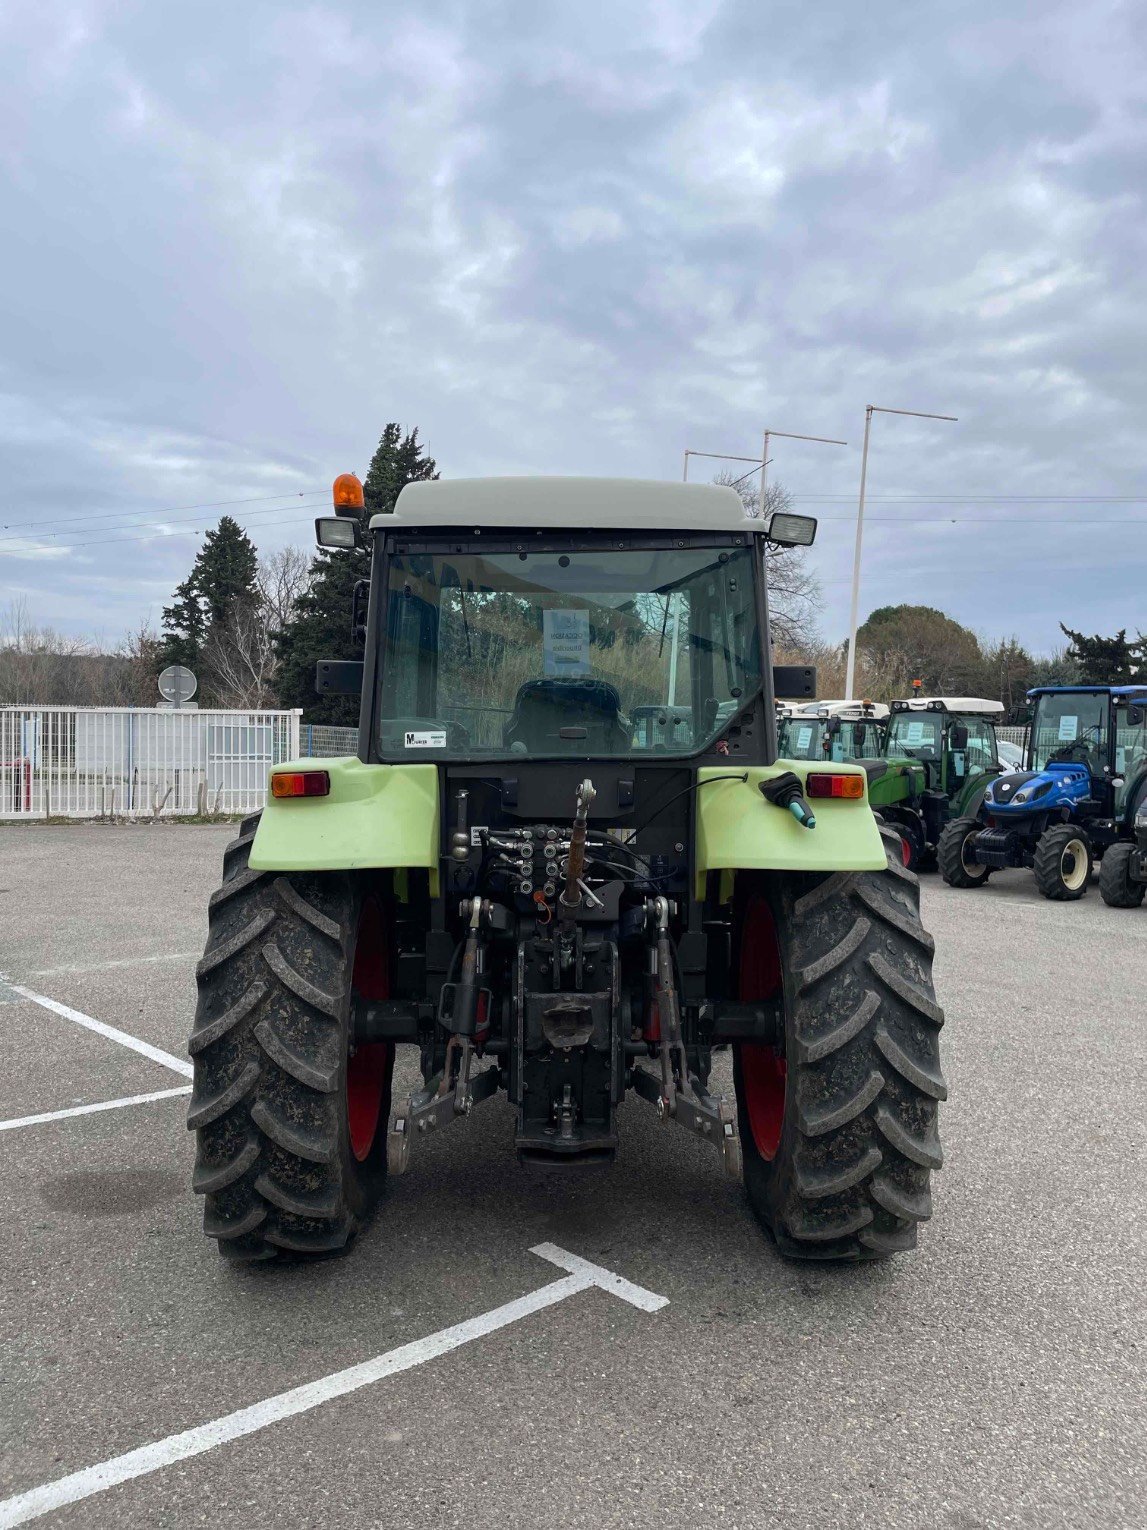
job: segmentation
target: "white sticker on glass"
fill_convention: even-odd
[[[909,746],[918,746],[923,742],[924,734],[924,724],[922,720],[911,720],[907,725],[906,742]]]
[[[589,614],[586,610],[546,608],[543,612],[543,642],[544,672],[547,677],[565,676],[584,677],[590,675],[590,633]]]
[[[796,748],[798,752],[806,750],[809,746],[811,741],[813,731],[811,726],[803,726],[797,729],[796,740]]]
[[[1058,738],[1059,742],[1071,742],[1077,740],[1079,731],[1079,720],[1077,715],[1065,715],[1059,720]]]
[[[404,736],[404,744],[407,749],[416,748],[446,748],[447,736],[445,730],[406,730]]]

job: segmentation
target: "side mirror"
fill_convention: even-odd
[[[842,728],[842,722],[839,716],[834,715],[827,719],[825,727],[826,734],[830,737],[834,737],[840,733]]]
[[[1132,706],[1128,712],[1128,725],[1132,727],[1138,727],[1143,723],[1145,714],[1144,709],[1138,706]]]
[[[968,740],[968,729],[966,725],[955,723],[949,729],[949,749],[958,752],[963,751],[967,748]]]
[[[370,582],[367,578],[355,581],[352,597],[352,610],[351,633],[352,641],[357,644],[365,645],[367,626],[367,614],[369,598]]]

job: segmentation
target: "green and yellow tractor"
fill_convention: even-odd
[[[621,1101],[632,1091],[744,1184],[752,1208],[784,1254],[811,1259],[871,1260],[913,1246],[941,1157],[936,1114],[944,1096],[930,938],[919,924],[917,880],[903,867],[899,837],[878,827],[859,765],[778,758],[774,696],[815,693],[808,675],[771,666],[765,544],[811,543],[816,522],[789,514],[753,519],[730,488],[602,479],[512,479],[413,483],[366,525],[357,479],[336,480],[336,512],[316,523],[322,547],[371,546],[362,660],[319,664],[319,688],[360,698],[358,757],[298,760],[273,770],[266,806],[227,848],[199,973],[189,1125],[198,1135],[193,1187],[205,1197],[205,1231],[229,1258],[247,1261],[341,1249],[365,1225],[389,1174],[418,1173],[422,1143],[446,1130],[465,1135],[470,1111],[498,1095],[519,1158],[548,1165],[602,1163],[616,1154]],[[421,1078],[413,1092],[391,1097],[396,1047],[414,1048]],[[729,1047],[732,1098],[712,1086],[713,1050]]]
[[[1001,773],[995,725],[1005,710],[1001,702],[979,698],[917,695],[893,701],[881,760],[858,760],[868,774],[870,804],[898,837],[903,864],[914,871],[932,863],[941,834],[950,818],[975,817],[990,782]]]

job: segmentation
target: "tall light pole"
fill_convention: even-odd
[[[877,412],[955,422],[958,417],[878,406],[869,404],[866,408],[866,416],[863,442],[854,563],[852,581],[850,628],[845,691],[845,700],[852,700],[854,696],[855,660],[858,618],[859,591],[866,484],[867,462],[872,416]]]
[[[764,433],[761,460],[761,503],[760,512],[763,517],[765,513],[767,492],[767,472],[769,444],[771,437],[775,436],[785,438],[829,444],[847,445],[846,441],[777,431],[766,429]]]
[[[766,512],[768,451],[770,439],[777,437],[828,444],[847,445],[845,441],[766,429],[763,436],[762,453],[760,459],[729,454],[719,454],[686,450],[684,454],[683,480],[688,481],[689,458],[694,456],[736,461],[754,462],[760,469],[761,475],[760,515],[764,516]],[[751,471],[742,476],[746,478],[751,476]]]

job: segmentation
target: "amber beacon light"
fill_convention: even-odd
[[[365,504],[363,485],[355,473],[342,473],[333,482],[333,505],[337,514],[354,514],[363,509]]]

